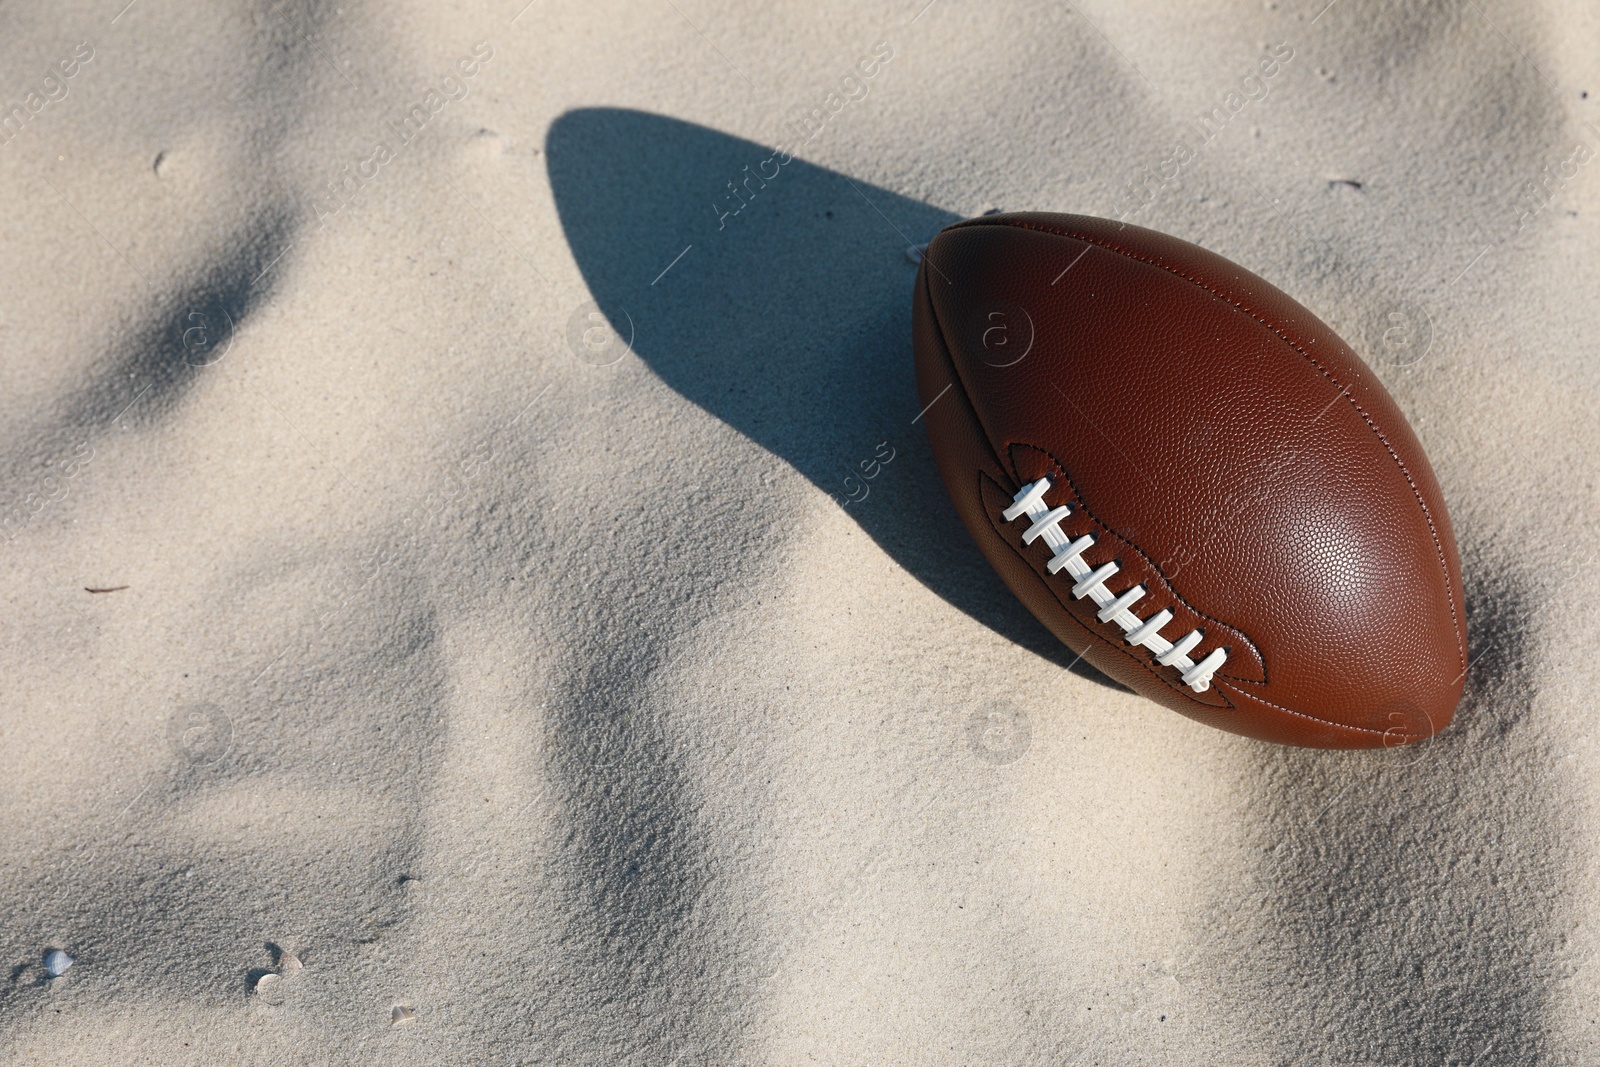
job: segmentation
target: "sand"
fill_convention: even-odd
[[[1600,18],[1581,2],[876,4],[534,3],[181,5],[63,2],[0,11],[0,347],[0,589],[0,1063],[1105,1064],[1555,1064],[1600,1058],[1600,757],[1589,694],[1596,641],[1600,233]],[[1416,427],[1443,484],[1463,553],[1473,662],[1457,724],[1424,748],[1356,755],[1275,748],[1198,727],[1075,666],[990,573],[945,501],[917,417],[908,330],[915,247],[948,222],[996,207],[1119,216],[1201,243],[1261,273],[1328,320],[1367,357]]]

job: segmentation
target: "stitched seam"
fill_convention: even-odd
[[[1240,694],[1277,708],[1282,707],[1254,693],[1249,692],[1244,686],[1257,686],[1261,684],[1250,679],[1233,676],[1226,676]],[[1392,729],[1379,730],[1370,728],[1350,726],[1342,723],[1332,723],[1336,725],[1351,729],[1364,730],[1386,736],[1391,733]],[[1404,734],[1396,735],[1411,740],[1418,740],[1433,735],[1429,734]],[[1292,712],[1292,709],[1282,708],[1280,709],[1314,719],[1315,717],[1303,712]],[[1431,724],[1432,717],[1428,716]]]
[[[940,344],[942,363],[948,370],[950,381],[965,403],[972,421],[995,463],[997,470],[1007,471],[1007,461],[996,452],[987,430],[972,403],[970,394],[953,357],[952,350],[932,299],[924,268],[919,268],[919,273],[922,277],[923,289],[936,336]],[[1015,477],[1015,470],[1010,470],[1011,474]]]
[[[1063,483],[1070,488],[1078,506],[1076,510],[1089,517],[1101,528],[1111,533],[1144,560],[1165,585],[1172,600],[1200,619],[1235,632],[1248,642],[1262,666],[1263,676],[1261,682],[1218,670],[1214,675],[1254,684],[1267,684],[1266,661],[1254,639],[1237,626],[1201,612],[1176,591],[1159,567],[1139,546],[1115,533],[1113,528],[1095,515],[1088,507],[1057,457],[1047,450],[1038,446],[1018,441],[1007,447],[1019,446],[1033,449],[1048,458]],[[1049,580],[1041,575],[1042,580]]]
[[[1336,378],[1320,363],[1283,331],[1237,300],[1185,272],[1158,260],[1093,236],[1014,219],[1001,224],[1083,241],[1155,267],[1187,281],[1233,307],[1273,333],[1319,371],[1331,384],[1339,384]],[[1342,385],[1341,392],[1389,454],[1407,481],[1428,525],[1446,587],[1458,649],[1458,659],[1464,664],[1466,660],[1461,628],[1454,601],[1455,591],[1434,519],[1409,470],[1386,437],[1376,426],[1367,412]]]
[[[954,350],[932,294],[931,279],[926,268],[930,261],[924,255],[924,264],[919,267],[919,273],[932,322],[941,344],[952,382],[957,385],[967,401],[980,434],[991,455],[995,458],[997,468],[1011,474],[1012,478],[1020,483],[1015,469],[1010,463],[1010,455],[1003,455],[984,420],[979,416],[975,405],[971,399],[971,392],[958,364],[954,357]]]
[[[1029,571],[1057,603],[1069,619],[1087,634],[1108,649],[1128,659],[1175,694],[1185,697],[1190,703],[1212,711],[1235,710],[1237,706],[1222,693],[1220,685],[1211,687],[1226,707],[1221,708],[1198,699],[1190,689],[1163,673],[1163,668],[1144,661],[1130,648],[1102,634],[1098,628],[1089,626],[1075,615],[1068,604],[1062,600],[1054,585],[1036,571],[1024,551],[1011,543],[996,524],[992,513],[985,507],[985,514],[989,517],[991,525],[1000,536],[1003,543],[1029,565]],[[980,502],[982,498],[981,480],[988,476],[980,471]],[[1003,494],[1005,488],[994,483]]]
[[[1280,705],[1256,695],[1247,693],[1241,689],[1237,691],[1240,696],[1262,703],[1288,714],[1340,729],[1375,735],[1380,737],[1389,736],[1390,731],[1351,725],[1328,720]],[[1429,735],[1418,734],[1414,735],[1402,735],[1409,740],[1419,740]]]

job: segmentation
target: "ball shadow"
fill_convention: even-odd
[[[668,117],[623,109],[597,108],[568,111],[552,125],[545,145],[550,182],[565,235],[603,321],[577,308],[567,334],[579,356],[599,364],[626,354],[616,339],[631,340],[632,351],[677,392],[782,459],[828,493],[895,561],[943,599],[1004,637],[1082,676],[1120,690],[1061,645],[1009,592],[977,550],[945,496],[921,425],[911,357],[910,298],[916,268],[907,248],[926,241],[958,216],[761,145]]]

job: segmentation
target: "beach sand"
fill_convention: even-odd
[[[1600,365],[1600,17],[1581,2],[969,3],[666,3],[228,4],[64,0],[0,11],[0,471],[4,615],[0,642],[0,1063],[1103,1064],[1548,1064],[1600,1058],[1600,745],[1593,727]],[[1442,483],[1462,550],[1473,660],[1456,724],[1424,747],[1372,753],[1291,751],[1208,730],[1105,682],[1055,643],[995,578],[948,506],[917,418],[909,330],[914,251],[944,224],[994,208],[1118,216],[1200,243],[1258,272],[1328,321],[1367,358],[1416,428]]]

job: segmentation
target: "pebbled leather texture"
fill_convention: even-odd
[[[1084,216],[1011,212],[948,226],[928,247],[918,274],[913,321],[917,380],[932,448],[951,499],[980,548],[1007,584],[1055,635],[1103,673],[1168,707],[1213,726],[1264,740],[1317,747],[1370,748],[1416,741],[1448,725],[1461,694],[1468,660],[1459,561],[1443,498],[1423,451],[1398,407],[1359,357],[1314,315],[1258,276],[1193,244],[1142,228]],[[1172,641],[1198,626],[1205,633],[1192,658],[1223,646],[1229,655],[1206,692],[1195,693],[1146,649],[1128,646],[1118,625],[1098,622],[1092,600],[1071,597],[1072,579],[1046,571],[1050,548],[1020,541],[1026,521],[1007,523],[1001,514],[1019,488],[1045,474],[1053,481],[1045,503],[1072,505],[1063,533],[1097,535],[1083,560],[1093,567],[1116,558],[1122,569],[1106,585],[1115,594],[1142,582],[1148,593],[1131,608],[1143,619],[1166,607],[1177,614],[1160,632]]]

